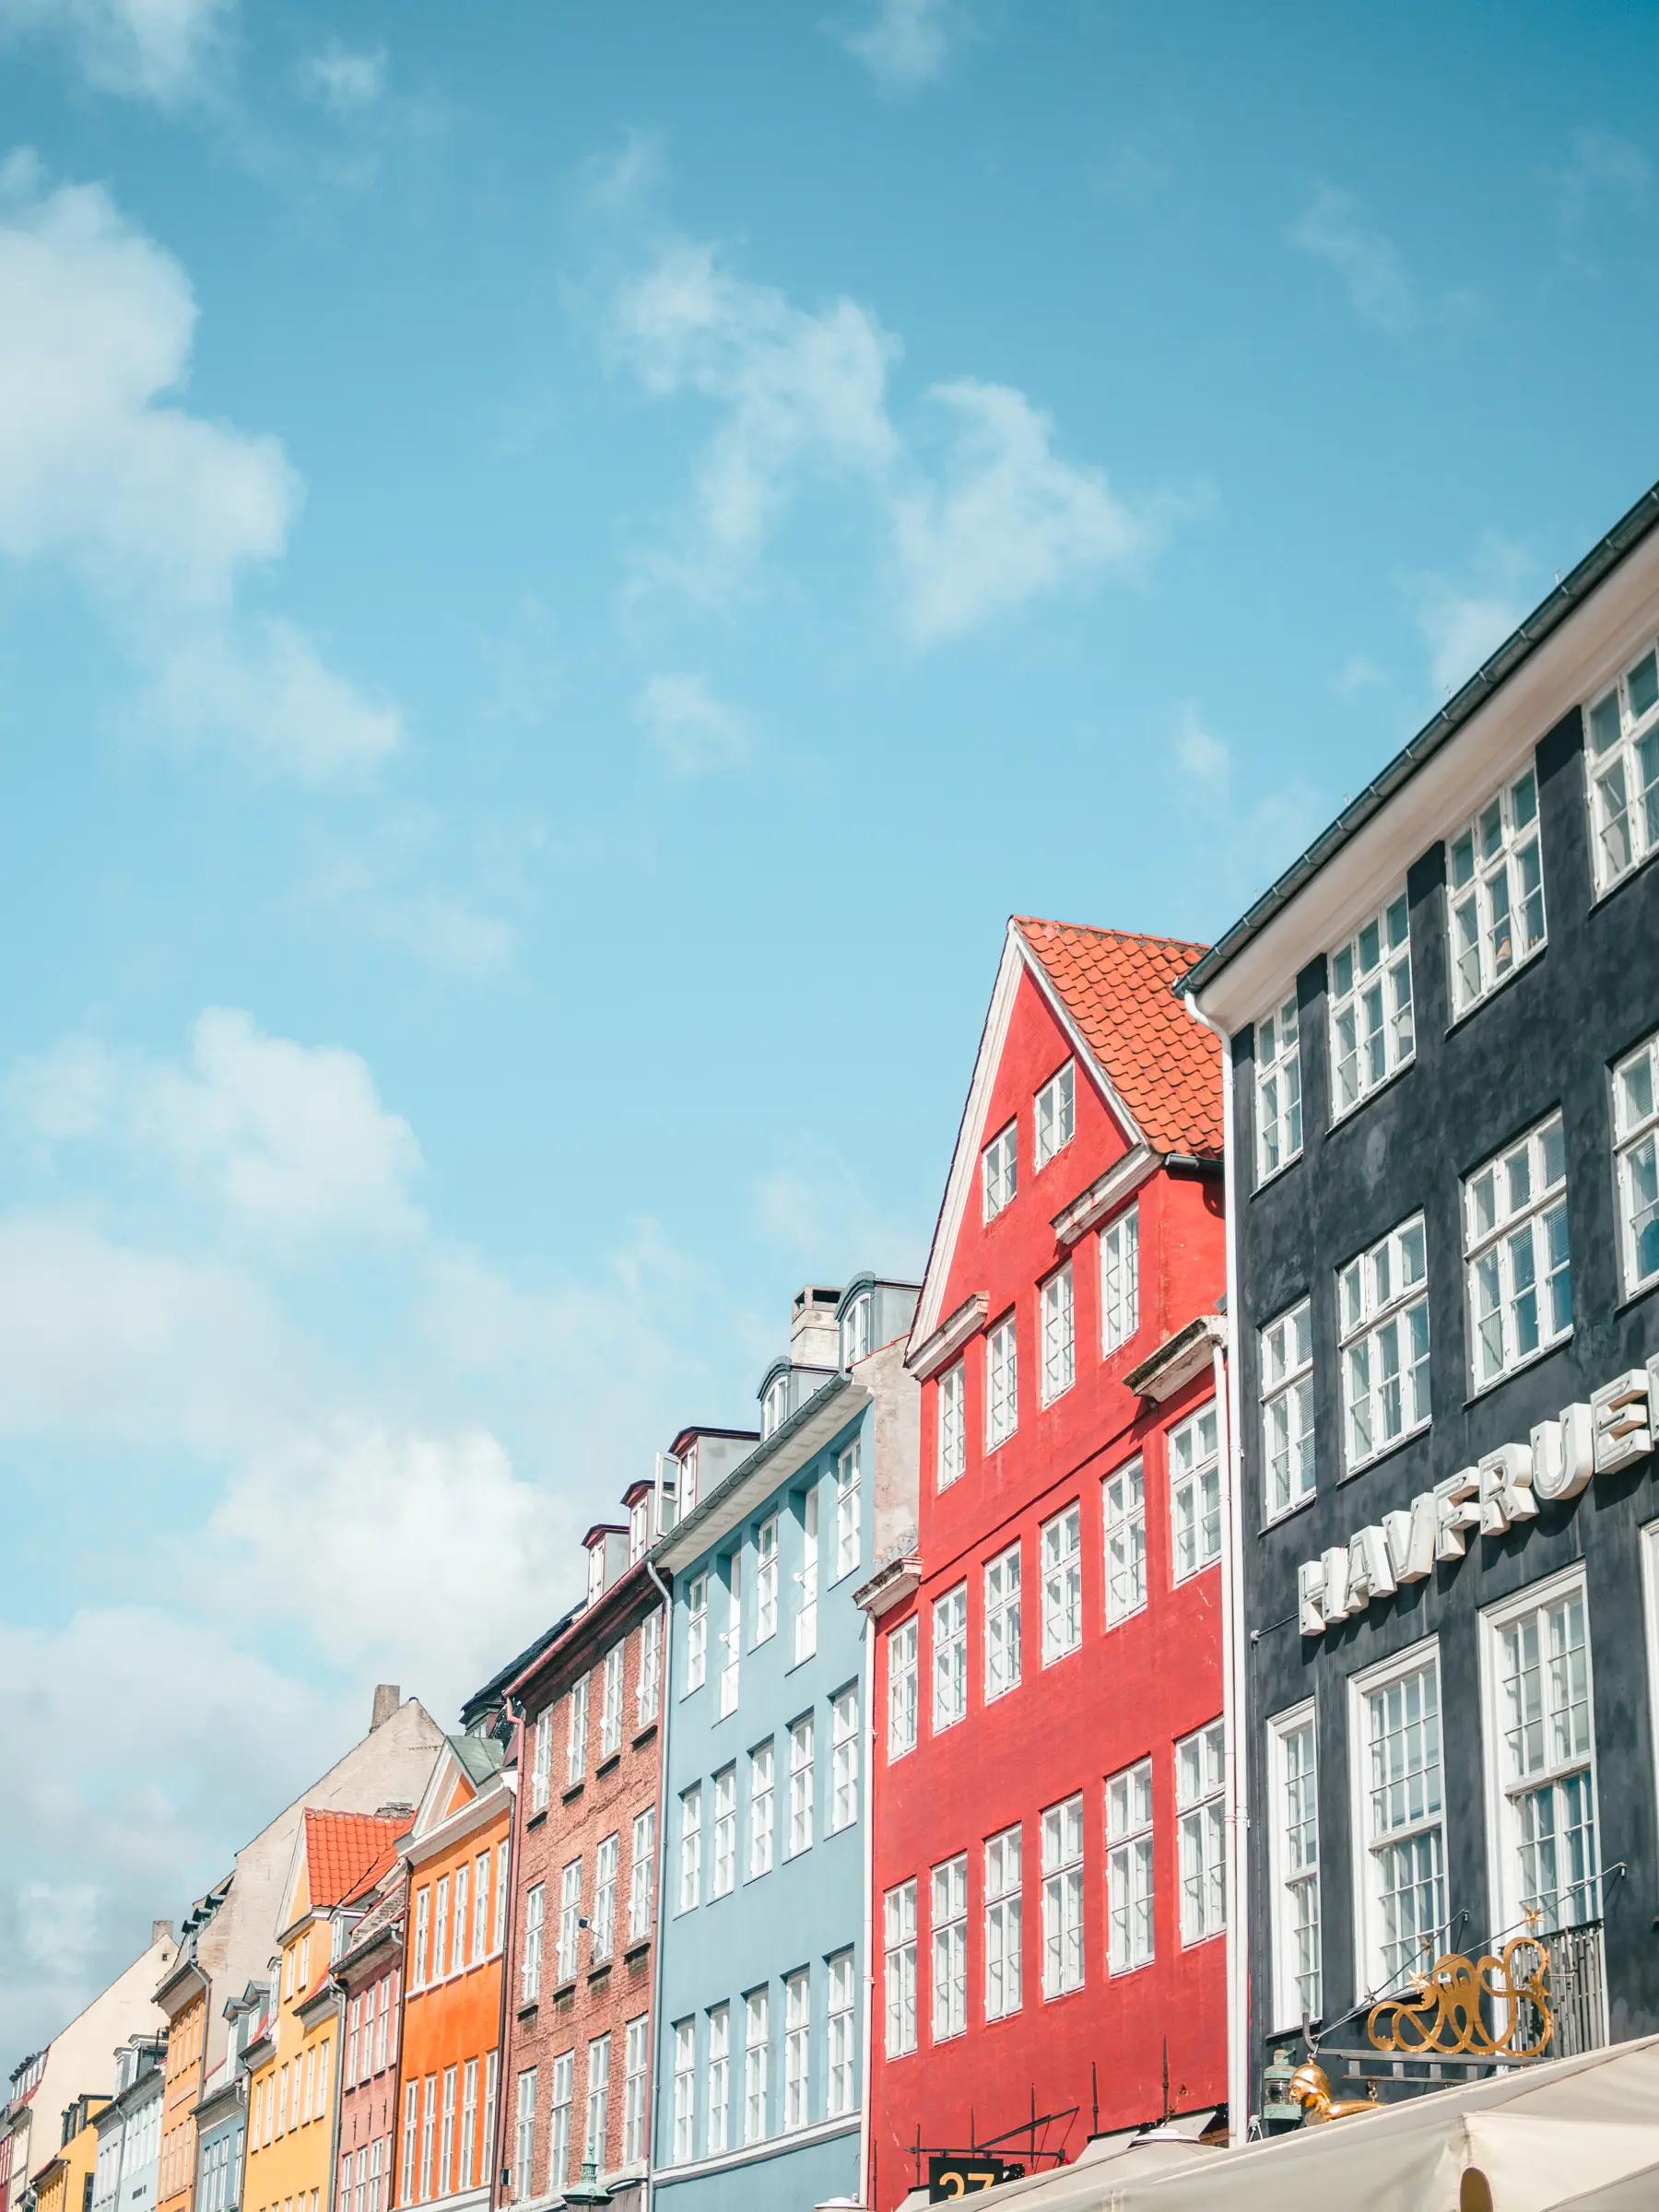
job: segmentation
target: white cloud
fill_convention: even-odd
[[[357,114],[378,104],[385,92],[389,57],[385,47],[358,51],[347,49],[336,40],[303,60],[300,78],[307,94],[339,116]]]
[[[1210,727],[1195,704],[1188,703],[1175,716],[1171,749],[1192,835],[1191,861],[1211,889],[1241,900],[1261,888],[1308,842],[1324,809],[1319,796],[1300,781],[1267,789],[1253,770],[1241,792],[1237,788],[1235,747]]]
[[[972,28],[966,10],[959,0],[876,0],[866,20],[856,26],[830,26],[846,49],[867,68],[879,88],[888,95],[912,93],[938,79]]]
[[[1484,534],[1467,575],[1458,579],[1430,572],[1408,581],[1406,590],[1429,648],[1433,683],[1443,698],[1457,690],[1513,629],[1527,611],[1534,564],[1525,547],[1494,531]]]
[[[918,1281],[926,1249],[927,1228],[893,1218],[877,1202],[854,1169],[837,1147],[817,1140],[800,1139],[791,1145],[779,1161],[756,1180],[752,1206],[757,1228],[768,1241],[817,1272],[813,1279],[840,1281],[864,1269],[874,1269]]]
[[[203,96],[210,88],[237,10],[237,0],[0,0],[0,36],[49,35],[59,41],[92,86],[99,90],[150,101],[171,110]]]
[[[1189,706],[1183,710],[1177,729],[1176,758],[1184,775],[1199,787],[1225,795],[1230,789],[1233,762],[1230,747],[1206,728],[1195,709]]]
[[[68,186],[47,192],[31,158],[14,156],[0,172],[0,558],[61,564],[78,575],[111,618],[146,681],[149,705],[183,735],[219,735],[253,760],[312,782],[373,769],[400,741],[396,713],[363,700],[291,623],[241,615],[236,599],[242,578],[282,554],[301,491],[278,441],[191,415],[176,399],[188,370],[197,308],[180,264],[126,221],[100,186]]]
[[[1152,521],[1112,494],[1101,471],[1060,458],[1052,420],[1017,389],[964,378],[933,385],[924,397],[934,420],[944,425],[942,458],[900,433],[889,410],[886,380],[901,348],[867,309],[842,298],[816,313],[798,308],[779,290],[735,276],[712,245],[677,240],[662,250],[644,276],[621,288],[613,320],[614,339],[649,393],[663,397],[690,391],[718,405],[721,418],[698,465],[694,543],[667,568],[675,581],[703,592],[729,582],[753,559],[805,481],[816,478],[852,484],[871,500],[898,573],[898,609],[914,643],[931,646],[1070,582],[1138,561],[1158,539]]]
[[[1559,218],[1564,230],[1575,229],[1585,219],[1593,197],[1604,192],[1612,193],[1631,207],[1643,205],[1653,180],[1653,166],[1648,157],[1637,145],[1600,129],[1579,132],[1573,141],[1573,159],[1563,170],[1544,171],[1556,190]]]
[[[699,674],[665,672],[653,675],[642,688],[636,710],[654,749],[672,771],[687,777],[742,764],[750,755],[754,742],[747,721],[714,695],[704,678]]]
[[[1322,184],[1308,207],[1286,233],[1291,244],[1332,268],[1343,283],[1352,307],[1360,319],[1392,337],[1405,335],[1418,324],[1422,314],[1401,256],[1390,239],[1364,222],[1359,202],[1348,193]]]

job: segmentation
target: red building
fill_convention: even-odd
[[[1017,918],[1010,925],[939,1218],[908,1359],[924,1387],[917,1552],[886,1563],[860,1595],[877,1623],[873,1942],[883,1966],[872,2021],[871,2205],[888,2212],[917,2182],[917,2149],[986,2147],[1039,2167],[1074,2160],[1088,2136],[1219,2106],[1226,2095],[1221,1589],[1220,1298],[1225,1287],[1218,1049],[1171,994],[1197,948],[1171,941]]]

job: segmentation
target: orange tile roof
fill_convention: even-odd
[[[1207,948],[1186,942],[1016,915],[1014,923],[1149,1144],[1159,1152],[1218,1153],[1223,1143],[1221,1054],[1218,1040],[1193,1018],[1172,994],[1171,986]]]
[[[340,1904],[374,1873],[376,1878],[390,1865],[395,1841],[409,1827],[407,1817],[389,1818],[311,1809],[305,1811],[305,1843],[312,1910],[316,1911]]]

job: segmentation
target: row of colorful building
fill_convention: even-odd
[[[1655,488],[1215,947],[1018,917],[1009,924],[923,1278],[804,1287],[749,1428],[683,1427],[586,1534],[582,1598],[469,1700],[453,1733],[382,1690],[370,1733],[51,2047],[18,2068],[0,2130],[0,2212],[477,2212],[607,2202],[681,2212],[893,2211],[945,2160],[1052,2168],[1154,2124],[1195,2137],[1283,2123],[1287,2054],[1376,2075],[1356,2023],[1437,1954],[1536,1930],[1559,1993],[1554,2049],[1581,2051],[1659,2027],[1659,488]],[[1392,2063],[1387,2094],[1424,2091],[1430,2071]]]

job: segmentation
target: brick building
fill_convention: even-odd
[[[398,2075],[403,2007],[402,1983],[408,1882],[406,1864],[401,1856],[359,1888],[347,1904],[362,1913],[347,1935],[334,1974],[347,2025],[341,2065],[336,2194],[339,2212],[389,2212],[394,2201]]]

